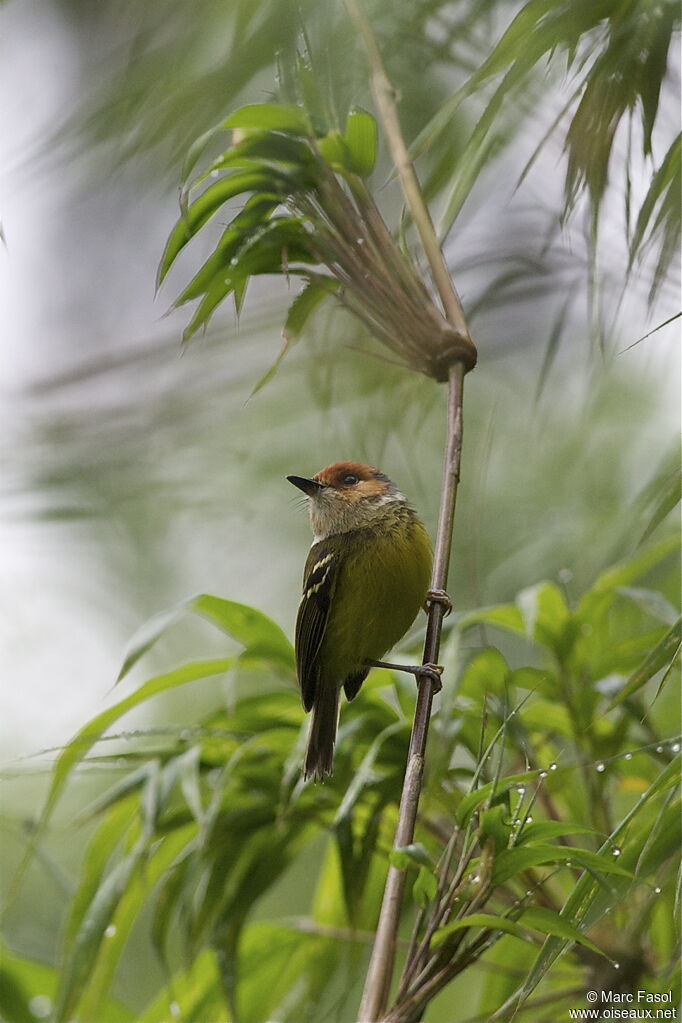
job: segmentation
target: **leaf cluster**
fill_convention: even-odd
[[[175,306],[200,299],[185,333],[185,341],[207,324],[216,307],[230,295],[239,314],[248,283],[252,276],[267,274],[300,277],[306,284],[290,307],[283,330],[285,342],[280,360],[299,336],[313,310],[332,295],[405,365],[443,381],[452,360],[463,355],[471,366],[471,346],[465,347],[434,302],[407,249],[395,243],[365,182],[376,162],[377,132],[373,116],[360,109],[350,110],[343,132],[318,127],[305,107],[262,104],[243,107],[198,141],[187,156],[181,216],[170,235],[159,266],[158,283],[162,283],[181,250],[228,201],[239,197],[244,205],[230,220],[212,253],[178,297]],[[231,145],[211,162],[208,168],[189,180],[200,158],[218,133],[231,131]]]
[[[658,688],[664,701],[679,651],[679,621],[664,594],[639,583],[664,571],[678,545],[668,537],[602,574],[572,608],[552,581],[522,591],[514,603],[462,613],[451,626],[445,648],[446,686],[439,709],[415,844],[390,853],[414,698],[413,683],[384,670],[372,673],[358,699],[343,709],[334,778],[325,786],[302,782],[301,763],[307,725],[294,689],[293,650],[279,627],[256,609],[204,594],[151,622],[133,641],[121,675],[127,674],[180,614],[198,614],[220,629],[239,653],[182,666],[147,681],[85,726],[59,756],[46,812],[50,814],[71,773],[80,764],[110,764],[123,772],[77,822],[95,824],[64,928],[61,968],[55,998],[55,1020],[113,1018],[109,991],[133,927],[146,907],[152,942],[167,979],[162,991],[136,1018],[155,1023],[178,1011],[186,1020],[313,1020],[323,1004],[338,1013],[352,1001],[343,971],[360,975],[359,956],[375,922],[388,859],[414,877],[413,908],[407,907],[404,966],[387,1019],[411,1023],[453,977],[495,956],[498,946],[520,951],[526,980],[509,975],[486,1011],[519,1004],[543,981],[559,1005],[567,986],[554,980],[551,966],[561,952],[574,981],[583,983],[601,970],[600,960],[620,961],[624,948],[640,950],[636,984],[653,984],[652,971],[667,969],[655,947],[670,948],[669,917],[658,913],[661,887],[669,906],[679,838],[679,739],[669,739],[669,722],[657,727],[641,698]],[[153,695],[214,674],[271,676],[271,687],[249,693],[190,728],[153,730],[145,744],[94,756],[93,750],[120,717]],[[491,645],[465,647],[481,627],[525,644],[523,658]],[[266,898],[285,911],[258,922],[253,912]],[[305,870],[305,891],[295,891],[290,879]]]

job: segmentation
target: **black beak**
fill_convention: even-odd
[[[306,496],[313,497],[322,489],[324,485],[313,479],[293,475],[289,475],[285,478],[303,492]]]

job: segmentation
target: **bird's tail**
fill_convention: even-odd
[[[332,773],[334,748],[337,730],[339,697],[339,689],[334,685],[318,685],[313,706],[308,745],[304,768],[304,778],[312,777],[316,780],[321,780],[324,776]]]

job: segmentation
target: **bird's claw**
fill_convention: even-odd
[[[441,604],[444,608],[443,616],[446,617],[451,613],[453,606],[448,594],[444,589],[429,589],[426,594],[426,604]]]
[[[440,692],[442,688],[442,684],[441,675],[444,669],[443,666],[429,662],[419,667],[415,673],[416,678],[418,685],[423,678],[428,679],[432,686],[434,694]]]

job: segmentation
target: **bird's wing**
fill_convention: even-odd
[[[311,549],[305,569],[303,591],[296,624],[295,642],[297,670],[304,708],[308,711],[312,708],[319,673],[317,659],[327,623],[337,578],[338,558],[323,540]]]

